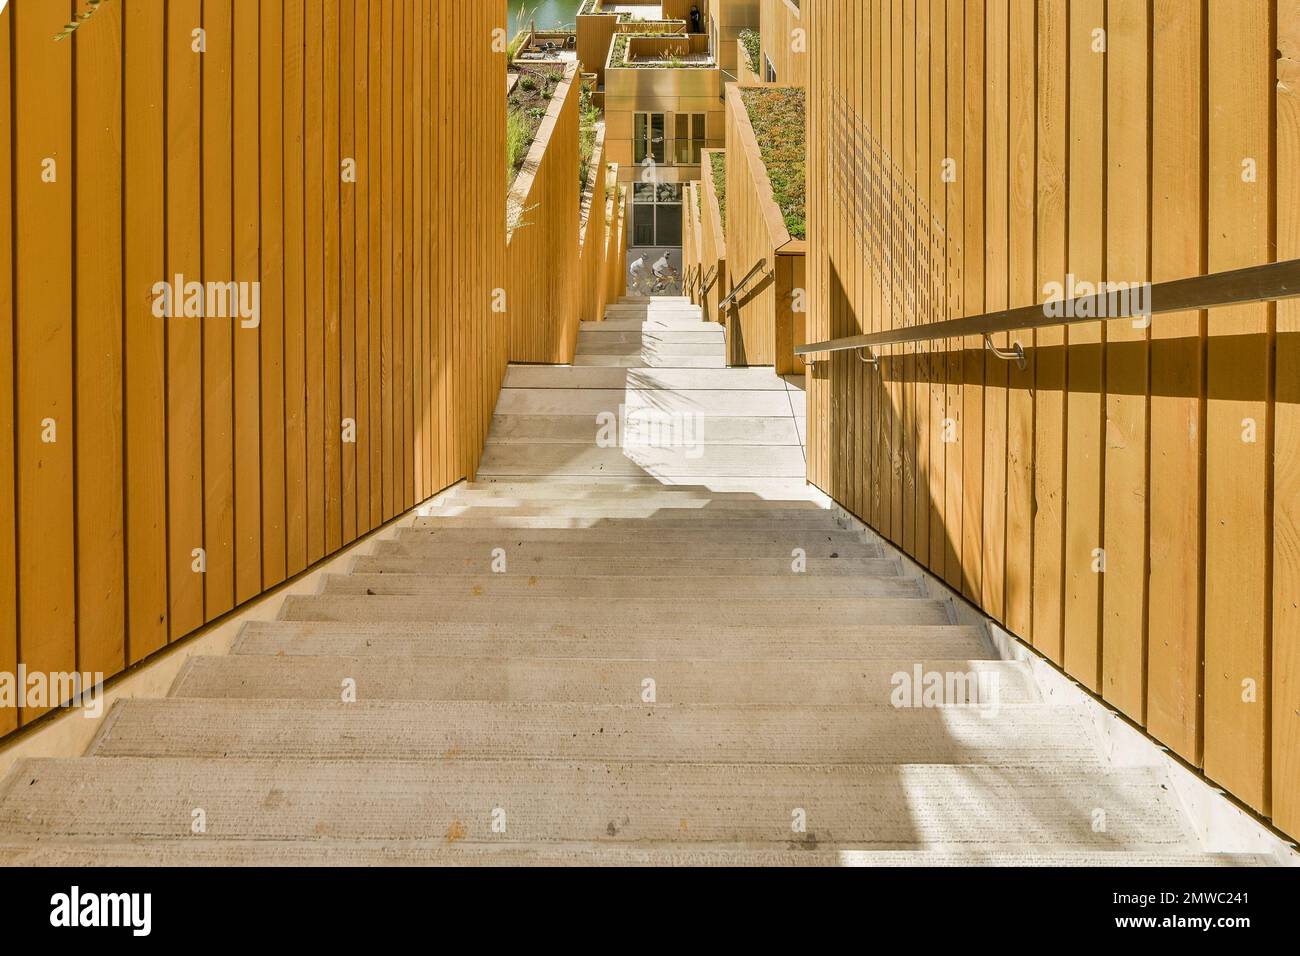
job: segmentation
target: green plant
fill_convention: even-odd
[[[806,155],[805,94],[801,88],[746,88],[740,91],[772,189],[774,198],[790,236],[795,239],[806,239]]]
[[[758,31],[751,29],[744,29],[739,32],[738,37],[747,55],[749,71],[759,76],[759,65],[761,58],[761,36]]]
[[[714,192],[718,203],[720,219],[720,224],[725,230],[726,222],[726,180],[725,153],[721,151],[713,151],[710,157],[713,177]]]
[[[522,109],[516,108],[508,108],[506,120],[506,160],[507,182],[511,179],[522,162],[532,137],[531,125]]]
[[[595,104],[592,91],[585,87],[580,91],[579,110],[579,186],[580,196],[584,192],[588,176],[588,171],[594,151],[601,111]]]

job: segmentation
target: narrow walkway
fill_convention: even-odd
[[[85,758],[22,761],[0,786],[0,863],[763,863],[806,864],[1263,862],[1205,853],[1161,767],[1112,764],[1084,713],[1046,702],[1027,665],[996,660],[982,628],[958,625],[875,539],[840,525],[820,494],[802,483],[803,393],[764,369],[722,369],[722,331],[681,300],[611,305],[608,321],[583,330],[574,368],[511,368],[478,481],[447,492],[426,515],[311,596],[288,599],[279,621],[247,624],[230,656],[193,658],[165,699],[120,702]],[[623,434],[609,448],[596,418],[611,411]],[[898,706],[901,685],[916,692],[911,706]]]

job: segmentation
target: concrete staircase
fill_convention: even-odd
[[[1267,858],[1206,852],[1162,767],[1114,763],[1095,739],[1095,723],[1078,709],[1047,702],[1028,664],[997,660],[983,627],[964,625],[871,534],[849,528],[802,479],[802,390],[762,369],[721,369],[722,333],[685,302],[622,302],[582,334],[574,367],[510,369],[478,481],[452,489],[313,595],[286,599],[278,621],[246,623],[230,655],[192,658],[165,699],[121,701],[84,758],[22,760],[0,785],[0,862],[12,864],[506,864],[1245,864]],[[691,416],[693,448],[647,442],[661,416]],[[623,445],[598,446],[596,416],[625,406]],[[900,683],[948,682],[938,700],[897,707]]]

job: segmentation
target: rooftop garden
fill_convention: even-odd
[[[714,191],[717,199],[720,217],[720,225],[725,231],[726,221],[726,180],[725,153],[721,151],[713,151],[710,156],[713,178]]]
[[[743,88],[739,92],[745,106],[773,192],[774,198],[792,239],[806,239],[806,158],[805,93],[801,88]]]
[[[740,31],[738,37],[748,57],[748,67],[751,72],[760,76],[759,65],[761,58],[761,37],[758,31],[746,28]]]
[[[518,81],[508,97],[507,106],[507,181],[511,183],[522,167],[530,147],[544,118],[552,96],[564,73],[562,69],[523,70]]]
[[[707,50],[707,37],[702,35],[696,40],[696,35],[619,33],[613,37],[608,68],[638,68],[661,69],[686,68],[710,68],[717,65]],[[693,48],[702,45],[703,50]]]
[[[602,5],[603,0],[584,0],[577,12],[577,16],[598,15],[617,15],[619,24],[636,21],[657,22],[662,22],[662,6],[646,3],[646,6],[655,8],[656,16],[646,17],[628,10],[604,9]]]
[[[580,198],[586,188],[591,160],[594,152],[601,114],[600,108],[595,105],[593,93],[585,84],[580,91],[579,110],[579,188]]]

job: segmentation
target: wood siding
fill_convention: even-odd
[[[509,357],[512,362],[570,363],[576,347],[582,280],[578,234],[580,215],[579,152],[578,144],[580,86],[576,64],[569,64],[559,82],[522,167],[511,188],[510,201],[519,211],[507,241],[507,311],[510,333]]]
[[[808,80],[808,37],[802,9],[790,0],[761,0],[760,15],[761,57],[770,63],[775,73],[775,82],[785,85],[805,86]],[[767,81],[766,62],[759,62],[757,79]]]
[[[727,89],[726,195],[727,199],[726,246],[732,281],[739,282],[760,263],[764,263],[728,309],[726,317],[729,366],[773,365],[778,374],[799,373],[804,369],[793,353],[793,345],[805,342],[805,315],[794,310],[803,298],[805,242],[791,238],[777,204],[738,85],[732,84]]]
[[[1296,305],[1283,302],[1157,317],[1148,324],[1122,319],[995,336],[998,346],[1024,345],[1025,369],[987,354],[979,337],[881,349],[879,374],[844,352],[819,365],[809,381],[809,478],[1216,783],[1290,833],[1300,833],[1300,604],[1300,450]],[[805,0],[802,14],[810,35],[809,339],[821,340],[1046,301],[1049,283],[1160,281],[1297,257],[1300,114],[1296,101],[1300,6],[1293,0],[864,0]]]
[[[282,0],[105,4],[67,41],[51,39],[82,4],[13,0],[0,17],[0,67],[9,91],[0,100],[0,551],[0,670],[118,672],[203,626],[475,470],[504,366],[507,325],[490,307],[506,273],[504,177],[478,174],[504,163],[504,105],[480,91],[503,87],[504,54],[492,51],[493,31],[505,27],[505,3],[444,4],[430,0]],[[217,315],[156,317],[155,285],[179,276],[196,283],[246,282],[261,295],[256,322]],[[0,734],[32,721],[41,709],[0,710]]]

